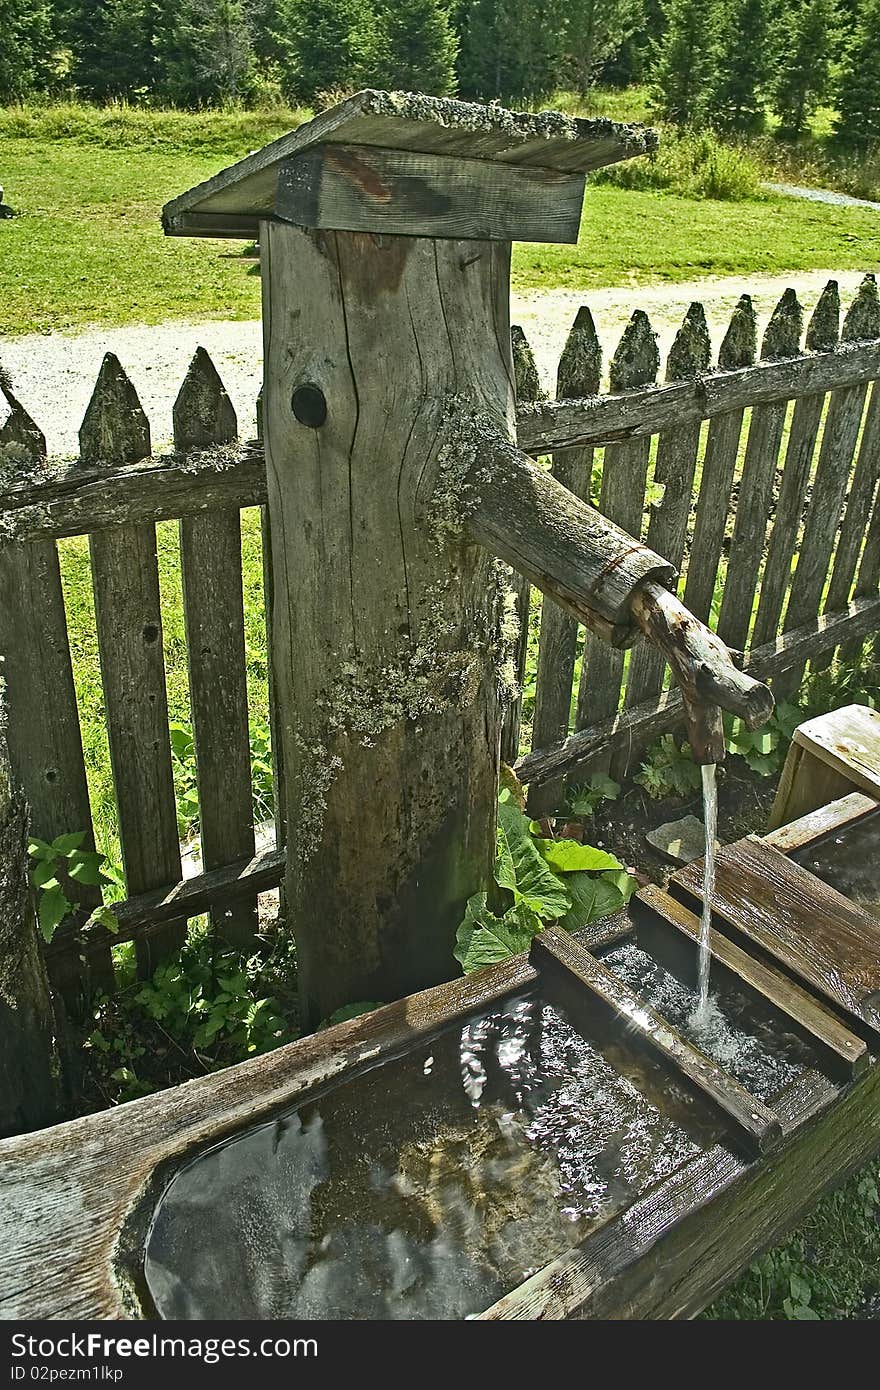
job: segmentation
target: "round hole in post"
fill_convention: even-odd
[[[313,429],[319,428],[325,423],[327,415],[327,403],[323,391],[313,383],[305,383],[294,388],[291,400],[292,409],[295,417],[301,423]]]

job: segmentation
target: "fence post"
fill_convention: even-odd
[[[531,597],[531,585],[529,579],[512,572],[511,581],[516,598],[515,610],[519,628],[514,657],[515,677],[518,693],[511,699],[505,714],[502,730],[501,757],[511,767],[518,757],[522,714],[522,687],[524,682],[528,650]],[[533,354],[525,334],[520,325],[511,325],[511,345],[517,403],[536,402],[544,396]]]
[[[567,736],[571,717],[571,699],[577,647],[577,621],[546,597],[542,605],[532,748],[545,748]],[[597,395],[601,386],[602,352],[589,307],[580,306],[559,360],[557,375],[557,399],[576,399]],[[594,448],[558,450],[553,454],[553,475],[581,500],[589,501]],[[531,815],[546,815],[558,809],[564,793],[565,779],[558,779],[529,788],[528,804]]]
[[[60,1116],[59,1069],[54,1040],[54,1017],[27,879],[28,816],[24,798],[14,785],[6,738],[6,703],[2,661],[0,657],[0,1138],[49,1125]]]
[[[240,511],[229,508],[183,518],[179,526],[181,572],[198,791],[201,856],[206,871],[252,855],[255,847],[246,671]],[[200,346],[196,351],[173,407],[174,444],[182,452],[232,443],[237,437],[237,421],[234,409],[209,354]],[[257,926],[256,899],[242,899],[212,913],[212,925],[228,943],[246,947],[253,941]]]

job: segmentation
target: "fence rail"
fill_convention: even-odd
[[[260,441],[237,443],[235,414],[209,357],[199,350],[175,403],[175,451],[153,456],[148,421],[119,362],[106,357],[81,432],[81,458],[72,464],[47,461],[41,432],[9,393],[0,394],[0,650],[6,654],[11,758],[31,806],[33,832],[45,840],[73,830],[93,834],[57,542],[88,535],[105,710],[128,898],[117,906],[118,933],[84,921],[101,898],[94,886],[70,887],[82,912],[59,930],[46,953],[57,985],[74,1008],[85,981],[113,988],[112,942],[134,939],[143,973],[184,937],[187,920],[206,911],[227,940],[246,944],[256,929],[256,894],[279,884],[284,866],[283,835],[274,848],[254,854],[239,512],[267,500]],[[880,627],[880,301],[871,276],[866,278],[842,321],[835,283],[824,291],[801,344],[804,316],[792,290],[782,297],[764,334],[759,361],[755,317],[748,295],[737,305],[713,370],[703,310],[691,305],[670,353],[661,385],[655,335],[645,313],[636,312],[610,362],[610,392],[600,394],[602,352],[588,310],[580,309],[559,364],[557,400],[541,400],[538,373],[522,332],[514,332],[519,447],[548,461],[559,481],[645,541],[683,572],[679,591],[699,618],[713,618],[726,641],[745,650],[748,670],[788,691],[810,661],[818,667]],[[558,805],[565,778],[600,760],[621,771],[640,747],[681,721],[681,703],[652,652],[637,650],[627,659],[578,629],[575,619],[521,586],[518,598],[524,628],[517,662],[524,672],[529,629],[540,630],[530,749],[517,763],[536,811]],[[155,523],[179,522],[185,637],[200,805],[203,872],[182,878],[175,809]],[[522,744],[519,704],[504,725],[505,754],[513,762]],[[266,565],[263,595],[269,613],[273,587]]]

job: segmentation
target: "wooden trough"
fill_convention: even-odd
[[[670,894],[647,888],[621,913],[572,938],[548,926],[527,955],[421,993],[228,1070],[117,1108],[0,1144],[0,1230],[4,1252],[0,1307],[6,1318],[108,1318],[157,1316],[145,1276],[145,1240],[154,1243],[152,1286],[173,1316],[298,1316],[296,1302],[267,1301],[238,1283],[232,1294],[216,1288],[210,1270],[190,1294],[167,1269],[156,1276],[155,1242],[163,1243],[163,1219],[153,1220],[158,1199],[190,1161],[214,1163],[219,1142],[248,1129],[274,1136],[248,1179],[251,1198],[285,1133],[306,1133],[322,1113],[331,1134],[335,1094],[344,1097],[336,1111],[365,1119],[365,1163],[379,1119],[384,1132],[407,1131],[407,1104],[395,1090],[403,1069],[422,1075],[450,1046],[455,1056],[476,1020],[497,1017],[514,999],[559,1009],[657,1123],[682,1127],[688,1138],[681,1155],[672,1146],[662,1173],[638,1174],[581,1222],[582,1240],[553,1251],[560,1232],[529,1204],[543,1200],[540,1182],[524,1179],[513,1214],[521,1245],[534,1237],[532,1271],[484,1302],[445,1313],[485,1318],[687,1318],[701,1309],[762,1249],[774,1242],[827,1188],[864,1162],[876,1148],[880,1107],[879,923],[791,860],[877,815],[877,798],[853,792],[762,839],[745,840],[721,853],[712,948],[714,987],[743,993],[770,1035],[804,1049],[794,1076],[762,1100],[659,1016],[621,975],[620,945],[631,942],[689,986],[695,978],[699,874],[689,869],[674,877]],[[257,1275],[243,1227],[236,1224],[234,1188],[220,1224],[180,1206],[170,1223],[200,1250],[217,1241],[216,1263],[239,1279]],[[447,1153],[446,1108],[453,1117],[452,1139],[467,1148],[465,1112],[480,1123],[480,1111],[443,1092],[429,1145]],[[781,913],[742,917],[741,903],[771,881]],[[482,1206],[484,1224],[492,1210],[491,1190]]]

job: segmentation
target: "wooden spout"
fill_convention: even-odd
[[[770,689],[735,666],[732,653],[722,640],[685,608],[676,595],[656,582],[648,581],[636,587],[631,597],[630,612],[643,633],[664,655],[682,692],[691,746],[697,763],[715,763],[723,760],[725,750],[721,711],[726,710],[740,717],[751,730],[767,722],[773,711],[774,703]]]

